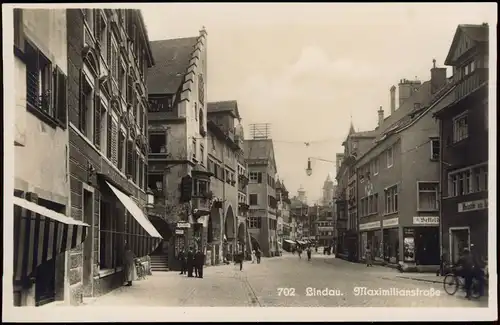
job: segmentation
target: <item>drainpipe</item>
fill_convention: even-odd
[[[440,137],[439,142],[440,142],[439,165],[439,205],[438,210],[439,208],[438,216],[439,214],[439,232],[440,254],[440,260],[443,254],[443,236],[442,231],[443,233],[442,214],[442,209],[443,195],[442,186],[443,178],[442,180],[443,172],[442,174],[443,164],[443,157],[442,159],[443,150],[442,123],[441,119],[439,119],[439,123]]]

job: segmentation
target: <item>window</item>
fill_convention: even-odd
[[[249,197],[249,205],[258,205],[258,198],[257,194],[250,194]]]
[[[125,134],[123,131],[119,132],[118,147],[118,166],[117,166],[120,171],[125,172],[125,153],[126,149],[125,147],[126,139]]]
[[[137,185],[142,189],[144,188],[143,184],[143,180],[144,172],[143,173],[144,167],[144,163],[142,158],[139,158],[138,178],[138,182]]]
[[[372,195],[365,197],[361,199],[361,216],[367,216],[369,215],[378,213],[378,194],[372,194]]]
[[[249,182],[252,183],[262,183],[262,173],[260,172],[250,172],[249,175]]]
[[[437,160],[439,159],[440,151],[440,143],[439,139],[432,139],[430,140],[431,148],[431,160]]]
[[[119,88],[121,96],[124,99],[126,99],[127,83],[127,77],[126,79],[127,74],[125,64],[122,62],[119,67],[120,67],[118,78]]]
[[[165,154],[167,151],[166,142],[166,137],[167,137],[166,133],[160,133],[156,134],[154,133],[149,135],[149,140],[150,152],[153,153],[160,153]]]
[[[80,96],[80,131],[89,139],[93,139],[94,133],[94,98],[94,92],[93,87],[86,75],[83,72],[81,77]]]
[[[398,190],[397,185],[395,185],[385,190],[385,214],[394,213],[398,211]]]
[[[138,184],[139,160],[139,155],[137,151],[134,149],[136,148],[134,145],[133,161],[133,165],[134,167],[133,172],[134,170],[132,179],[133,183]]]
[[[107,138],[106,140],[107,134],[107,123],[108,115],[107,108],[101,100],[100,96],[96,96],[96,108],[98,108],[95,113],[96,121],[95,144],[100,148],[101,152],[106,153],[107,151]]]
[[[261,227],[261,218],[259,217],[250,217],[246,220],[248,220],[248,228],[255,229],[260,229]]]
[[[448,188],[449,196],[458,196],[476,192],[487,191],[488,189],[488,175],[487,166],[483,165],[470,169],[463,170],[456,172],[450,173],[448,177]]]
[[[195,160],[197,159],[197,145],[196,140],[197,139],[193,138],[192,143],[192,159]]]
[[[204,147],[200,142],[200,156],[201,164],[204,165]]]
[[[118,123],[117,121],[113,119],[112,122],[111,139],[110,143],[111,147],[111,162],[116,166],[118,166],[118,134],[119,130]]]
[[[474,72],[476,67],[474,61],[472,61],[468,63],[462,68],[463,70],[463,77],[464,77]]]
[[[119,215],[118,211],[113,211],[112,205],[101,199],[100,204],[100,219],[99,221],[100,225],[99,230],[100,234],[99,247],[100,255],[99,266],[101,270],[106,269],[111,269],[123,265],[120,252],[118,248],[123,243],[123,239],[119,225],[124,222],[119,222]]]
[[[204,101],[205,97],[204,90],[204,79],[202,74],[198,75],[198,100],[202,107],[204,106]]]
[[[102,11],[98,19],[100,20],[99,27],[99,29],[97,37],[100,49],[100,52],[102,57],[106,62],[108,53],[107,54],[108,48],[108,30],[107,25],[104,14]]]
[[[193,196],[198,197],[202,197],[203,195],[209,191],[209,185],[208,181],[195,179],[194,181],[193,192]]]
[[[112,38],[111,55],[110,63],[111,73],[112,78],[115,83],[118,84],[119,78],[118,73],[119,75],[119,67],[120,63],[119,52],[118,47],[114,38]]]
[[[61,126],[66,126],[67,107],[66,103],[67,99],[67,84],[66,77],[60,68],[53,65],[43,54],[40,50],[26,40],[25,45],[26,73],[26,99],[28,108],[34,112],[40,112],[45,117],[58,121]]]
[[[455,143],[465,139],[468,137],[468,123],[467,114],[466,114],[455,117],[453,120],[453,142]]]
[[[194,116],[196,121],[198,121],[198,114],[197,103],[195,102],[193,106],[194,108]]]
[[[393,148],[391,147],[386,151],[387,163],[387,168],[388,168],[392,167],[394,162],[393,159]]]
[[[378,157],[376,158],[372,161],[372,168],[373,172],[372,173],[373,175],[377,175],[379,172],[379,161]]]
[[[423,211],[434,211],[438,210],[438,192],[439,182],[418,182],[418,210]]]

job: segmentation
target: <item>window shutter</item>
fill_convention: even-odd
[[[67,80],[66,76],[58,66],[56,69],[57,73],[56,82],[56,92],[55,96],[56,102],[55,108],[56,112],[56,118],[65,129],[67,126]]]
[[[116,123],[112,123],[112,139],[111,143],[112,147],[112,161],[114,165],[117,165],[118,161],[118,126]]]
[[[142,190],[143,186],[143,182],[142,184],[143,176],[143,163],[142,159],[139,159],[138,165],[139,165],[138,181],[138,185]]]
[[[147,183],[148,177],[148,166],[145,161],[144,163],[144,167],[143,171],[144,175],[143,178],[144,176],[144,189],[145,191],[148,187],[148,181]]]
[[[133,92],[133,80],[131,75],[129,73],[127,83],[127,102],[128,104],[132,104]]]
[[[95,26],[94,32],[96,40],[99,45],[101,45],[100,42],[101,29],[100,26],[101,18],[101,14],[100,9],[96,9],[98,10],[95,10],[94,21],[94,28]]]
[[[109,28],[108,27],[108,31],[106,36],[107,38],[107,59],[108,65],[111,69],[112,62],[111,61],[111,32],[112,34],[111,30],[113,29]]]
[[[121,132],[119,132],[118,147],[118,166],[119,170],[123,171],[123,150],[125,138],[123,133]]]
[[[127,155],[127,165],[126,172],[127,176],[132,176],[133,174],[133,170],[132,172],[133,166],[133,141],[129,141],[131,140],[127,141],[127,152],[126,157]]]
[[[80,90],[79,101],[79,130],[85,133],[86,129],[85,108],[85,102],[86,100],[84,92],[84,78],[83,70],[80,70],[80,75],[79,86]]]
[[[262,173],[258,173],[258,178],[257,182],[260,183],[262,183]]]
[[[94,144],[99,148],[100,148],[101,140],[101,104],[100,95],[96,92],[94,95]]]
[[[112,114],[110,113],[108,114],[107,125],[107,158],[111,160],[112,154],[112,129],[113,125],[112,120]]]

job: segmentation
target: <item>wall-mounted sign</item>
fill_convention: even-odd
[[[180,222],[178,223],[177,224],[177,228],[189,228],[191,227],[190,223],[186,222]]]
[[[373,221],[375,222],[370,222],[362,224],[359,225],[359,227],[360,231],[373,229],[380,228],[380,221]]]
[[[334,227],[332,226],[330,227],[326,226],[325,226],[318,227],[318,230],[321,231],[333,231],[334,229]]]
[[[384,228],[388,227],[392,227],[400,225],[399,224],[399,218],[397,217],[395,218],[394,218],[383,220],[383,226]]]
[[[182,229],[176,229],[175,232],[176,235],[183,235],[184,234],[184,230]]]
[[[413,224],[418,225],[439,225],[439,216],[414,216],[413,219]]]
[[[482,199],[484,200],[479,200],[467,202],[463,202],[458,204],[458,212],[465,212],[478,210],[487,209],[488,207],[488,199]]]

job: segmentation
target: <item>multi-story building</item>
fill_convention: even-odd
[[[278,250],[277,237],[276,235],[277,223],[276,211],[277,207],[275,184],[275,178],[277,170],[274,153],[273,143],[271,139],[251,139],[245,141],[245,147],[244,151],[248,165],[249,177],[248,193],[249,199],[248,229],[252,237],[252,245],[259,246],[264,256],[274,256]]]
[[[248,184],[249,182],[248,167],[243,150],[239,150],[237,156],[238,192],[238,233],[239,251],[244,251],[247,259],[251,259],[252,248],[250,236],[248,229],[248,212],[249,208],[248,199]],[[240,141],[244,141],[244,130],[240,120],[240,124],[236,126],[235,137]],[[245,226],[240,226],[242,222]],[[239,146],[242,146],[241,142]]]
[[[290,201],[290,213],[292,221],[295,226],[295,240],[301,240],[307,236],[309,236],[309,229],[308,224],[309,226],[308,215],[309,209],[308,205],[301,200],[298,196],[294,196]]]
[[[453,67],[453,81],[456,85],[452,95],[453,102],[437,112],[440,128],[439,139],[442,144],[439,159],[441,175],[441,244],[443,253],[446,253],[452,263],[456,262],[463,249],[473,247],[479,255],[488,258],[488,131],[488,59],[489,28],[487,24],[482,25],[459,25],[448,53],[445,64]]]
[[[446,78],[446,68],[436,68],[435,63],[431,70],[431,80],[421,83],[402,81],[399,86],[401,95],[405,96],[410,91],[402,91],[407,87],[416,88],[410,96],[399,100],[401,104],[397,109],[391,105],[391,115],[385,119],[381,108],[378,112],[377,136],[372,147],[357,159],[356,164],[358,179],[357,201],[359,208],[359,230],[361,235],[360,256],[364,258],[364,252],[367,245],[371,248],[375,259],[386,263],[401,264],[405,267],[434,268],[439,264],[439,230],[438,203],[439,181],[439,142],[437,125],[432,117],[432,112],[450,103],[453,86]]]
[[[70,289],[70,285],[78,282],[71,275],[71,266],[78,260],[81,267],[82,253],[74,249],[86,238],[90,225],[81,222],[81,215],[74,215],[71,211],[70,181],[68,173],[68,125],[67,94],[68,74],[67,35],[66,24],[70,19],[64,9],[14,9],[14,75],[15,119],[14,158],[14,247],[13,282],[15,306],[38,306],[57,301],[76,303],[81,299]]]
[[[290,214],[290,204],[289,193],[283,181],[278,179],[276,182],[276,197],[278,202],[277,213],[277,218],[278,222],[277,226],[278,236],[278,243],[282,245],[284,239],[289,240],[291,239],[292,229]]]
[[[375,137],[376,131],[368,131],[356,132],[352,123],[351,124],[348,135],[342,144],[344,148],[344,154],[336,154],[337,162],[337,173],[336,178],[338,186],[336,202],[337,216],[337,220],[335,221],[337,233],[335,237],[336,245],[336,253],[340,257],[354,261],[358,259],[358,249],[359,243],[357,217],[357,202],[356,198],[357,186],[357,178],[355,165],[356,159],[370,148]]]
[[[198,36],[183,38],[153,41],[149,44],[158,64],[149,68],[147,72],[147,81],[149,93],[148,122],[149,151],[148,184],[155,196],[155,207],[149,214],[155,226],[164,235],[166,243],[154,253],[159,256],[166,255],[169,268],[180,268],[180,263],[174,258],[180,250],[199,247],[205,249],[208,243],[221,239],[207,230],[211,208],[218,209],[221,202],[215,204],[209,195],[212,176],[207,167],[207,33],[203,28]],[[216,225],[210,229],[220,229],[220,216]]]
[[[68,274],[72,295],[97,296],[123,285],[123,255],[125,242],[138,257],[146,256],[158,245],[162,237],[151,224],[143,212],[146,205],[147,135],[147,95],[146,78],[147,68],[154,64],[142,15],[139,10],[111,9],[67,9],[68,98],[69,142],[69,174],[71,201],[71,214],[75,219],[82,220],[91,226],[89,234],[82,246],[71,251]]]
[[[317,245],[325,247],[331,246],[332,244],[334,233],[333,207],[332,205],[331,205],[327,206],[319,206],[317,210],[317,216],[315,222],[315,232]]]
[[[241,121],[237,101],[227,101],[211,102],[207,104],[208,118],[208,140],[206,149],[208,156],[208,170],[213,176],[210,188],[213,196],[217,198],[222,203],[220,209],[217,205],[211,208],[210,223],[213,237],[209,253],[212,264],[217,264],[222,261],[221,256],[231,260],[237,248],[241,251],[245,246],[246,240],[245,209],[246,199],[246,186],[245,182],[246,168],[242,160],[243,152],[243,128],[239,125],[235,125],[235,121]]]

